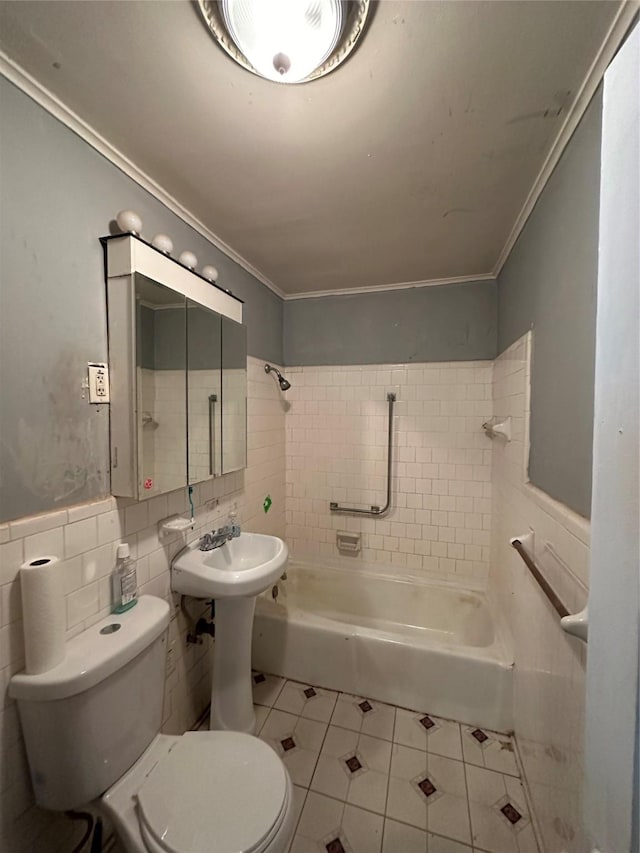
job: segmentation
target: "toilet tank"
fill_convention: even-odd
[[[65,810],[81,807],[102,794],[139,758],[161,729],[166,653],[166,631],[169,621],[169,604],[153,596],[141,596],[134,608],[122,614],[112,614],[67,642],[65,660],[51,671],[37,675],[17,674],[11,679],[9,692],[17,701],[36,801],[42,808]]]

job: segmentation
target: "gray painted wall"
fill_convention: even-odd
[[[289,365],[317,365],[366,364],[491,359],[496,356],[497,336],[497,286],[492,280],[465,284],[427,287],[373,293],[292,300],[285,302],[284,364]]]
[[[594,101],[554,173],[497,282],[485,282],[354,295],[282,301],[11,84],[0,78],[0,101],[4,118],[0,126],[0,388],[0,521],[108,494],[108,413],[104,407],[89,406],[79,392],[88,361],[107,359],[102,249],[97,240],[118,210],[129,206],[142,214],[145,237],[162,231],[171,235],[178,252],[187,247],[220,270],[220,282],[244,299],[249,355],[288,365],[343,364],[491,359],[533,325],[534,335],[530,477],[535,484],[586,516],[590,507],[601,98]]]
[[[0,77],[0,183],[0,389],[0,520],[11,519],[108,494],[108,408],[89,405],[80,392],[88,361],[107,359],[105,296],[102,249],[97,238],[109,232],[109,224],[119,209],[132,208],[141,214],[146,238],[163,231],[172,237],[177,253],[187,248],[194,250],[201,264],[214,263],[220,271],[220,282],[246,301],[244,317],[247,326],[249,354],[278,363],[282,362],[282,301],[59,122],[4,79]]]
[[[498,288],[498,351],[502,351],[531,327],[534,331],[532,376],[530,478],[535,485],[584,516],[590,516],[592,459],[595,341],[602,94],[598,91],[549,181],[499,277]]]
[[[213,370],[221,368],[222,358],[222,326],[220,316],[209,310],[191,303],[187,311],[187,364],[189,370]]]

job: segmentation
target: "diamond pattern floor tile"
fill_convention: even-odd
[[[263,706],[272,707],[279,695],[287,679],[258,672],[252,673],[253,696],[254,704]]]
[[[331,718],[337,698],[337,692],[325,690],[320,688],[291,681],[287,681],[278,696],[274,703],[274,708],[318,721],[328,723]]]
[[[426,710],[412,711],[377,702],[374,698],[345,694],[261,673],[253,673],[256,733],[280,755],[293,781],[296,829],[289,853],[538,853],[533,827],[511,740],[509,736],[434,716]]]

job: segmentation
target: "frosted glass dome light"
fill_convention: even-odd
[[[305,78],[325,61],[334,48],[341,33],[343,22],[343,10],[340,0],[247,0],[222,0],[221,6],[225,22],[233,40],[258,73],[271,80],[282,82],[299,82]]]
[[[218,43],[232,58],[246,69],[267,79],[282,83],[298,83],[314,79],[332,71],[350,54],[364,29],[371,0],[266,0],[198,0],[201,12],[212,34]]]

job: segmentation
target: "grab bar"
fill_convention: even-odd
[[[519,538],[514,538],[509,541],[512,546],[518,553],[530,571],[552,605],[560,617],[563,618],[570,615],[569,611],[557,595],[543,575],[534,561],[527,551]]]
[[[560,625],[565,632],[574,636],[586,643],[588,639],[588,629],[589,617],[587,604],[579,613],[571,614],[544,577],[533,559],[527,551],[521,540],[526,538],[533,542],[533,532],[519,538],[511,538],[510,543],[521,557],[554,608],[560,617]],[[570,571],[568,567],[555,551],[549,542],[544,545],[563,566],[565,570]]]
[[[360,514],[374,516],[378,516],[387,512],[391,506],[391,487],[392,465],[393,413],[393,409],[396,398],[396,394],[392,392],[387,393],[388,409],[388,442],[387,465],[387,479],[386,502],[384,507],[372,506],[368,509],[342,506],[335,502],[330,502],[330,512],[338,512]]]

